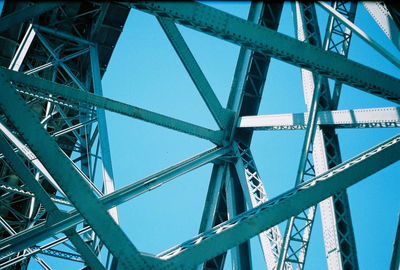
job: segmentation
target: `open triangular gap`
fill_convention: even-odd
[[[348,193],[355,236],[360,268],[385,269],[389,267],[392,249],[397,222],[398,213],[400,210],[400,206],[398,202],[398,194],[394,191],[399,190],[400,186],[397,178],[400,173],[400,167],[398,162],[386,168],[385,168],[348,189]],[[342,130],[338,131],[343,161],[359,153],[366,150],[373,146],[398,133],[398,129],[374,129],[367,130],[358,129],[350,131],[348,130]],[[377,237],[370,234],[371,231],[379,231],[381,235],[385,235],[387,237]],[[373,254],[381,260],[373,260],[368,254]]]
[[[279,131],[261,132],[263,131],[254,133],[251,149],[259,174],[262,180],[269,199],[271,199],[288,190],[295,186],[296,175],[299,163],[301,150],[304,138],[304,131]]]
[[[162,127],[159,127],[149,123],[119,115],[114,113],[107,113],[110,146],[117,187],[121,187],[187,159],[213,147],[213,144],[205,140]]]
[[[360,153],[367,150],[372,147],[382,142],[399,133],[399,128],[362,128],[360,129],[337,129],[336,132],[338,134],[341,151],[342,159],[343,161],[347,160]]]
[[[198,234],[202,214],[210,177],[212,164],[208,164],[200,168],[171,181],[160,188],[154,190],[136,198],[119,207],[121,215],[121,226],[139,250],[153,254],[157,254],[176,245],[180,244]],[[157,241],[147,241],[150,239],[157,239]]]
[[[184,68],[162,29],[154,16],[133,9],[128,17],[124,30],[116,46],[107,71],[103,79],[103,87],[105,96],[159,113],[192,123],[217,130],[217,126],[210,112],[202,100],[188,74]]]
[[[389,269],[391,259],[393,250],[393,244],[395,240],[395,236],[400,208],[397,191],[400,189],[400,182],[397,180],[400,172],[400,164],[397,162],[358,183],[347,190],[351,209],[352,222],[353,224],[360,269]],[[370,232],[374,231],[386,237],[378,237]],[[381,258],[378,260],[373,258]]]
[[[397,190],[400,190],[400,184],[398,180],[400,173],[400,164],[397,162],[366,178],[357,184],[348,189],[348,194],[355,237],[360,269],[364,268],[379,269],[387,269],[389,266],[394,238],[397,224],[397,220],[400,209]],[[392,128],[380,129],[373,129],[337,130],[341,147],[341,154],[344,161],[368,149],[397,134],[400,130],[396,128]],[[377,237],[369,233],[372,231],[377,231],[386,237]],[[375,254],[374,258],[379,257],[379,260],[375,260],[368,254]]]
[[[287,113],[294,113],[306,111],[301,78],[301,70],[297,67],[275,59],[271,59],[266,81],[264,87],[263,97],[262,98],[259,111],[259,115],[264,114]]]
[[[369,93],[351,87],[343,84],[339,101],[339,105],[338,110],[350,109],[367,108],[390,107],[398,107],[399,104],[392,102],[378,96],[373,95]]]
[[[224,265],[223,269],[225,270],[229,270],[233,269],[232,266],[232,255],[230,251],[228,251],[226,256]]]
[[[191,51],[219,101],[222,107],[226,107],[232,84],[233,77],[240,48],[239,46],[228,42],[191,29],[179,25],[178,27],[182,35],[185,39]]]
[[[294,22],[292,11],[292,3],[288,1],[285,1],[283,7],[281,15],[280,24],[279,22],[278,32],[289,36],[295,39]]]
[[[363,40],[353,33],[349,54],[349,59],[356,61],[380,71],[396,77],[400,77],[400,73],[399,69]],[[357,8],[357,13],[355,21],[355,24],[365,32],[380,45],[387,50],[397,58],[400,58],[400,52],[388,38],[360,2]]]

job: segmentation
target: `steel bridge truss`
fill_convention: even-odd
[[[400,66],[398,60],[354,24],[357,7],[355,2],[314,3],[292,2],[296,39],[277,33],[284,3],[255,2],[251,4],[248,19],[244,20],[200,3],[135,2],[90,4],[83,9],[79,4],[51,3],[44,2],[20,7],[0,18],[0,34],[19,24],[21,34],[14,49],[0,69],[0,269],[25,269],[33,259],[44,269],[52,269],[44,258],[50,256],[79,263],[92,269],[223,269],[230,250],[233,269],[252,269],[250,238],[258,235],[267,270],[304,269],[318,203],[321,211],[324,242],[328,269],[358,269],[358,260],[346,188],[383,169],[399,159],[400,135],[395,136],[346,161],[342,161],[336,128],[396,128],[400,126],[399,107],[337,110],[343,83],[399,105],[400,101],[400,79],[347,59],[352,35],[358,35],[396,66]],[[219,128],[214,130],[104,97],[101,80],[117,37],[107,50],[101,33],[104,27],[120,34],[124,21],[114,25],[106,19],[111,14],[127,14],[132,7],[155,16]],[[179,176],[209,163],[214,164],[198,235],[179,245],[156,255],[141,253],[120,227],[117,206],[166,183]],[[214,142],[214,147],[119,189],[115,189],[105,114],[106,110]],[[275,131],[305,129],[305,135],[297,175],[292,189],[270,200],[266,190],[268,182],[261,177],[250,149],[254,130]],[[178,28],[176,23],[241,46],[227,106],[221,104]],[[294,114],[258,115],[271,57],[300,67],[307,112]],[[398,10],[393,6],[367,2],[365,7],[395,46],[399,48]],[[323,37],[318,25],[316,4],[329,13],[327,27]],[[391,269],[399,268],[398,238],[397,234]],[[42,18],[51,12],[58,15],[56,22],[50,23]],[[285,220],[286,227],[283,232],[278,225]]]

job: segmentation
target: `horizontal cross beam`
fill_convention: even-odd
[[[390,127],[399,127],[400,125],[399,107],[385,107],[381,108],[376,108],[360,109],[346,110],[324,111],[318,112],[318,120],[317,124],[322,125],[333,125],[337,128],[367,128]],[[308,113],[284,114],[259,115],[255,116],[244,116],[239,119],[238,124],[238,128],[247,128],[257,130],[290,130],[307,129]]]

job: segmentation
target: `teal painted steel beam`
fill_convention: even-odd
[[[249,147],[247,147],[243,144],[235,144],[233,146],[236,153],[237,159],[233,166],[242,188],[245,192],[245,197],[250,209],[258,206],[263,203],[267,202],[269,199],[262,179],[257,169],[256,164]],[[259,238],[262,250],[264,254],[264,260],[266,265],[269,270],[276,269],[277,261],[279,257],[282,240],[282,237],[278,226],[274,226],[259,234]]]
[[[102,170],[104,193],[108,194],[115,191],[115,187],[110,147],[109,142],[107,124],[105,110],[97,107],[96,112],[98,123],[99,136],[101,152],[102,164]],[[93,85],[94,93],[100,96],[103,96],[103,92],[102,88],[100,67],[99,63],[98,50],[97,46],[90,46],[90,56],[92,73]],[[113,208],[108,211],[118,225],[119,219],[118,212],[117,208]]]
[[[198,31],[214,36],[255,51],[268,55],[297,66],[308,69],[319,74],[336,80],[372,94],[385,98],[396,103],[400,103],[400,81],[399,79],[353,61],[347,59],[337,54],[300,41],[262,26],[253,23],[200,3],[136,2],[132,2],[131,6],[137,9],[162,17],[168,17],[181,24]]]
[[[240,116],[249,115],[257,115],[264,90],[264,86],[269,68],[271,57],[251,50],[241,46],[238,58],[231,89],[227,105],[227,108],[235,111],[234,126]],[[283,2],[270,2],[252,2],[249,12],[248,21],[254,22],[261,26],[265,26],[275,31],[278,29],[279,24],[283,7]],[[253,132],[250,130],[244,130],[232,129],[231,139],[235,139],[249,146],[251,142]]]
[[[226,184],[225,185],[228,220],[246,211],[247,210],[245,196],[238,178],[236,174],[235,169],[232,164],[229,164],[227,172]],[[251,248],[250,241],[246,241],[231,249],[232,269],[246,269],[250,270],[254,268],[253,267],[251,257]]]
[[[159,255],[160,258],[184,265],[188,268],[196,265],[201,262],[213,257],[247,240],[265,230],[335,194],[343,190],[399,160],[400,142],[400,135],[397,135],[368,150],[308,181],[303,183],[298,186],[259,206],[221,224]]]
[[[226,196],[225,188],[227,175],[228,165],[225,161],[221,164],[217,163],[213,165],[212,173],[210,179],[207,193],[200,224],[199,233],[209,230],[213,227],[227,220],[228,218]],[[213,269],[223,269],[227,255],[227,251],[205,262],[197,267],[202,270]]]
[[[56,9],[58,7],[64,4],[64,2],[45,2],[41,3],[36,3],[16,11],[12,13],[0,18],[0,33],[6,31],[11,27],[24,22],[29,19],[40,15],[50,10]]]
[[[81,91],[75,88],[55,83],[44,79],[38,78],[9,70],[0,67],[0,73],[5,74],[5,78],[25,86],[32,87],[36,91],[43,93],[62,96],[67,100],[86,104],[131,117],[171,129],[211,141],[216,144],[221,145],[223,138],[223,131],[215,131],[193,124],[137,107],[121,102],[117,101],[88,92]]]
[[[35,195],[38,200],[46,209],[48,216],[47,221],[52,222],[58,219],[62,219],[64,215],[51,199],[49,195],[34,177],[29,170],[23,163],[14,151],[12,147],[1,134],[0,136],[0,152],[4,154],[7,160],[7,164],[14,169],[14,171]],[[90,267],[93,269],[105,269],[97,257],[94,253],[76,232],[74,229],[68,229],[65,233],[77,250],[82,256]]]
[[[0,91],[0,107],[6,116],[26,142],[33,152],[41,161],[45,163],[48,170],[60,186],[71,202],[105,244],[113,255],[118,258],[122,268],[125,269],[144,268],[148,265],[138,251],[118,225],[115,222],[89,186],[55,142],[39,123],[39,119],[28,108],[23,100],[7,80],[3,73],[0,76],[0,84],[2,91]],[[18,110],[18,114],[14,113]]]
[[[201,69],[185,41],[174,22],[168,19],[158,17],[157,19],[182,62],[203,99],[218,125],[222,129],[228,128],[231,116],[233,116],[233,112],[223,108]]]
[[[400,268],[400,216],[399,214],[398,219],[397,228],[395,237],[393,245],[393,251],[390,266],[390,270],[399,270]]]
[[[224,148],[214,148],[206,151],[142,179],[134,182],[118,190],[99,199],[104,205],[108,209],[128,201],[146,192],[150,191],[175,178],[213,161],[231,152],[230,148]],[[53,235],[64,231],[74,226],[83,221],[83,217],[75,209],[67,214],[62,220],[44,225],[39,225],[21,232],[16,235],[0,241],[0,256],[10,252],[17,252],[45,240]]]

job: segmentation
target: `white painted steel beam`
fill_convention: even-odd
[[[332,125],[336,128],[372,128],[395,127],[400,127],[400,107],[382,107],[380,108],[371,108],[347,110],[323,111],[318,112],[318,125]],[[305,113],[285,114],[257,115],[258,116],[244,116],[239,119],[237,128],[248,128],[256,130],[298,130],[307,128],[308,112]]]
[[[135,2],[130,6],[161,17],[168,17],[179,23],[188,27],[242,46],[276,58],[294,65],[306,68],[312,71],[370,93],[390,100],[400,104],[400,80],[396,78],[371,68],[347,59],[337,54],[297,40],[290,37],[216,9],[199,3]]]
[[[400,60],[392,54],[366,33],[352,22],[346,18],[341,14],[334,9],[329,5],[321,1],[319,1],[316,3],[325,10],[327,11],[349,28],[351,29],[354,34],[356,34],[363,40],[394,65],[398,68],[400,68]]]
[[[223,136],[222,131],[215,131],[193,124],[137,107],[94,94],[82,91],[75,88],[59,84],[46,80],[11,71],[0,67],[0,73],[4,74],[6,79],[31,88],[38,92],[43,93],[62,96],[68,100],[86,104],[138,119],[161,126],[198,137],[209,140],[217,144],[222,144],[222,140]]]
[[[267,229],[321,201],[343,190],[382,169],[399,160],[400,142],[400,135],[396,135],[380,144],[329,170],[321,175],[301,184],[298,186],[259,206],[221,224],[208,231],[201,234],[187,241],[160,254],[159,258],[180,264],[184,264],[188,268],[217,255],[234,246],[247,240],[261,232]]]
[[[19,71],[19,70],[24,59],[36,34],[34,30],[33,29],[32,24],[30,24],[13,58],[8,68],[15,71]]]
[[[378,25],[386,35],[393,43],[400,51],[400,32],[398,28],[386,6],[385,2],[378,2],[366,1],[362,2],[364,6]]]
[[[320,203],[324,241],[328,267],[330,269],[342,269],[347,267],[358,268],[356,249],[346,189]],[[339,39],[343,41],[342,45],[334,47],[334,52],[347,57],[351,35],[340,21],[332,21],[327,25],[326,36],[324,40],[325,44],[322,44],[319,29],[317,17],[314,4],[297,2],[293,5],[295,8],[297,37],[300,41],[330,50],[331,41],[337,43],[333,39],[333,33],[340,32]],[[312,177],[323,173],[342,162],[336,133],[332,126],[317,126],[315,132],[312,148],[302,149],[308,151],[302,153],[301,162],[307,161],[302,173],[301,182],[305,181],[307,177]],[[331,101],[329,86],[327,79],[318,78],[317,74],[306,69],[302,69],[302,74],[304,97],[307,108],[310,112],[315,99],[311,100],[315,91],[320,90],[320,97],[318,101],[319,110],[335,109],[338,103],[341,85],[335,82],[334,96],[335,100]],[[296,224],[292,227],[294,231],[291,236],[289,247],[292,252],[287,258],[296,261],[300,269],[304,268],[305,257],[308,247],[312,225],[314,221],[315,207],[311,207],[293,220]],[[355,19],[356,3],[335,2],[333,5],[335,10],[339,10],[351,20]],[[307,132],[314,127],[309,125]]]
[[[259,174],[250,149],[242,145],[238,145],[234,144],[234,150],[238,158],[234,165],[234,169],[240,182],[250,209],[256,207],[269,200],[262,180]],[[259,238],[264,257],[265,263],[268,269],[276,269],[278,259],[282,242],[282,237],[278,226],[274,226],[260,233]],[[290,265],[286,266],[290,269]]]

